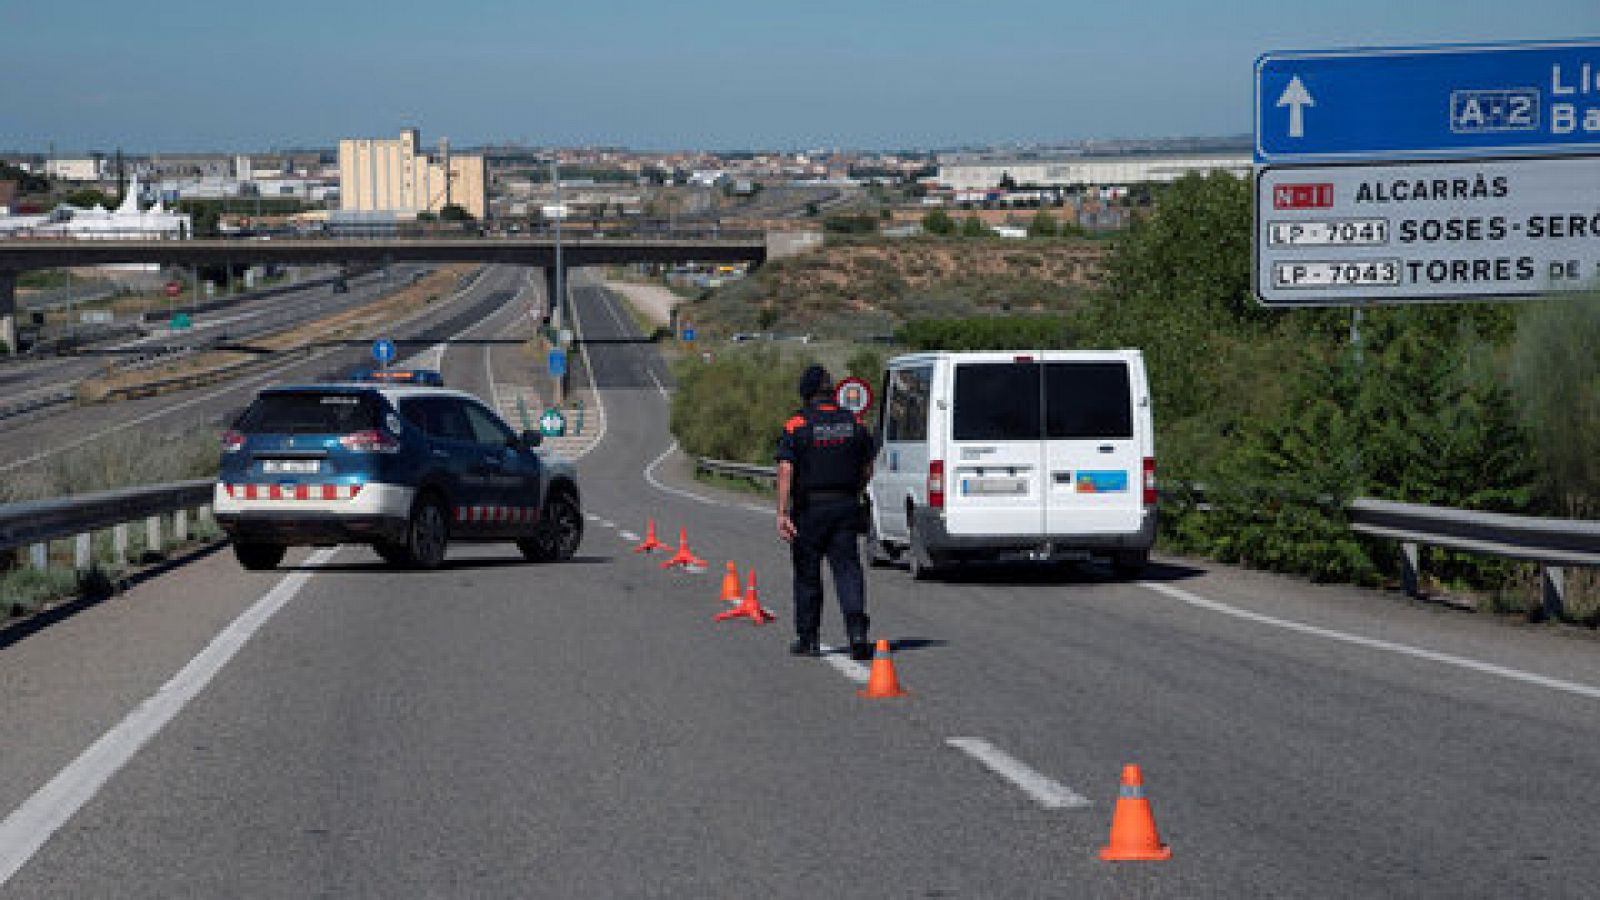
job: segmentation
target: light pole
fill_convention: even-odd
[[[552,316],[557,328],[558,341],[565,324],[565,283],[562,255],[562,224],[564,217],[564,212],[558,166],[558,158],[553,157],[550,168],[552,181],[555,191],[555,210],[554,255],[555,273],[553,281],[555,296],[551,298]]]

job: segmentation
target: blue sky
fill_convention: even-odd
[[[620,144],[640,148],[899,148],[1094,138],[1238,134],[1250,130],[1252,61],[1265,50],[1600,36],[1600,0],[1368,0],[1189,2],[1185,0],[994,0],[890,2],[828,0],[629,2],[570,0],[558,4],[485,0],[272,0],[247,4],[221,0],[72,1],[0,0],[0,150],[146,150],[260,149],[329,144],[341,136],[381,136],[414,122],[429,141],[446,134],[458,145],[518,139],[535,144]]]

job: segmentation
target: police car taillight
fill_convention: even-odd
[[[1155,472],[1155,457],[1143,457],[1143,504],[1147,506],[1153,506],[1157,504],[1158,500]]]
[[[378,453],[391,454],[399,451],[400,443],[383,431],[372,429],[341,436],[338,441],[342,447],[352,452],[365,453]]]
[[[945,506],[944,465],[943,460],[930,460],[927,478],[927,485],[928,503],[930,507],[941,509]]]
[[[221,436],[220,441],[222,452],[227,453],[232,453],[241,450],[245,443],[246,439],[243,434],[235,430],[230,429],[224,432]]]

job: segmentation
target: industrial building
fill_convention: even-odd
[[[1021,187],[1083,187],[1173,181],[1191,172],[1203,174],[1221,170],[1244,178],[1251,173],[1251,158],[1246,155],[1189,155],[1169,156],[1071,157],[1051,160],[1031,159],[966,161],[941,159],[936,180],[940,187],[956,191],[970,191],[997,188],[1005,179]]]
[[[342,139],[339,144],[340,202],[342,211],[387,212],[404,219],[424,212],[437,214],[447,205],[458,205],[474,218],[482,220],[488,211],[486,165],[482,155],[451,155],[446,139],[440,139],[437,158],[423,153],[418,130],[407,128],[398,139]]]

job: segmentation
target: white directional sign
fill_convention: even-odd
[[[1515,296],[1593,287],[1600,282],[1600,156],[1566,158],[1323,166],[1262,167],[1257,174],[1255,247],[1257,294],[1266,305],[1298,306]]]

